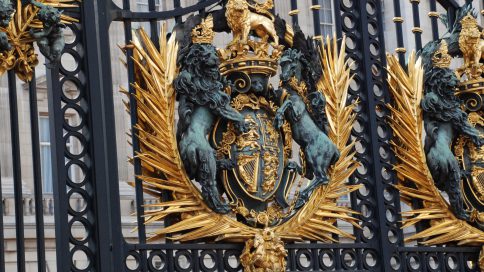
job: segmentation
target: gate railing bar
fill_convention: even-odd
[[[136,126],[138,120],[137,109],[137,102],[135,97],[135,90],[131,85],[134,81],[134,67],[131,50],[127,50],[126,52],[127,60],[128,80],[129,84],[128,89],[130,94],[129,99],[130,107],[131,137],[133,153],[133,160],[135,180],[136,208],[137,226],[138,238],[141,243],[146,243],[146,234],[144,220],[144,205],[143,207],[144,194],[142,185],[142,181],[138,177],[142,174],[141,163],[137,155],[140,150],[139,140],[137,136],[138,132],[135,126]],[[128,44],[133,40],[132,33],[132,24],[130,20],[124,21],[125,43]],[[124,0],[123,3],[124,9],[130,9],[130,0]]]
[[[415,47],[417,51],[421,50],[422,48],[422,40],[421,36],[423,31],[420,24],[419,9],[420,0],[410,0],[412,7],[413,20],[414,26],[412,30],[414,34],[415,38]]]
[[[159,33],[158,24],[157,20],[153,19],[151,21],[150,19],[151,39],[154,44],[158,46],[159,44]],[[150,13],[151,12],[156,11],[156,9],[155,0],[149,0],[148,4]]]
[[[124,21],[129,20],[133,22],[145,22],[151,20],[164,20],[171,19],[175,17],[177,23],[182,21],[182,16],[191,13],[195,12],[201,9],[215,4],[221,0],[208,0],[192,5],[188,7],[181,7],[180,0],[174,0],[175,6],[174,10],[165,11],[143,12],[134,12],[129,10],[123,9],[116,9],[112,11],[112,17],[113,21]]]
[[[11,70],[8,73],[8,81],[10,116],[11,134],[12,150],[13,172],[14,192],[15,212],[16,234],[17,268],[19,272],[25,272],[25,255],[24,232],[23,204],[22,193],[22,181],[21,162],[20,151],[19,132],[18,107],[16,81],[15,71]]]
[[[62,105],[61,98],[61,87],[59,81],[60,76],[58,67],[53,67],[46,70],[48,96],[48,100],[50,137],[51,144],[52,164],[52,173],[54,196],[55,218],[56,247],[57,271],[69,271],[71,267],[69,241],[69,236],[70,230],[68,224],[68,200],[66,186],[66,182],[67,172],[65,166],[65,156],[64,158],[65,146],[63,143],[63,129],[64,117],[61,110]]]
[[[432,36],[433,40],[439,40],[438,18],[439,15],[437,11],[436,0],[430,0],[430,11],[429,15],[431,22]]]
[[[123,262],[122,255],[123,243],[122,239],[118,171],[116,145],[113,87],[112,83],[110,42],[109,37],[109,27],[111,19],[108,15],[110,8],[110,1],[100,1],[84,1],[82,11],[83,35],[83,45],[86,53],[83,57],[83,71],[87,74],[86,83],[86,102],[89,106],[88,121],[85,131],[86,137],[90,137],[88,143],[91,172],[92,182],[86,184],[86,189],[92,200],[92,210],[87,215],[90,222],[98,222],[93,229],[88,244],[94,255],[90,258],[95,265],[93,271],[119,271]]]
[[[320,23],[321,25],[320,18],[320,9],[319,0],[312,0],[312,5],[314,5],[310,8],[313,10],[313,18],[314,32],[314,36],[317,37],[321,35],[321,30]]]
[[[437,0],[437,2],[441,4],[444,8],[448,10],[449,8],[453,8],[456,9],[460,7],[460,6],[456,0]]]
[[[173,0],[174,6],[174,14],[171,15],[175,18],[175,22],[178,24],[182,22],[182,15],[187,14],[184,12],[182,12],[181,4],[180,0]],[[177,11],[181,12],[181,14],[176,14],[176,10]],[[204,6],[199,3],[198,5],[202,6]],[[195,10],[191,11],[188,12],[194,12]],[[197,8],[198,11],[201,8]],[[212,0],[215,2],[216,2],[216,0]]]
[[[199,14],[203,17],[205,16],[205,11],[206,13],[205,8],[200,8],[202,9],[198,10]],[[202,3],[206,1],[207,0],[198,0],[199,3]]]
[[[176,14],[176,11],[180,11],[184,8],[181,7],[181,1],[179,0],[173,0],[174,12],[173,16],[171,16],[175,18],[175,23],[177,24],[181,23],[183,18],[182,17],[183,13],[181,14]],[[167,259],[167,263],[168,271],[174,271],[174,262],[173,251],[174,250],[168,249],[166,253]],[[169,192],[164,191],[163,193],[162,191],[162,201],[165,202],[172,200],[172,197]],[[167,227],[172,224],[172,220],[171,216],[166,216],[163,222],[165,227]],[[200,1],[195,5],[197,5],[201,6],[196,10],[200,10],[202,7],[206,7],[205,4],[207,3],[201,3]],[[171,246],[174,242],[170,239],[166,239],[166,244]],[[171,236],[170,234],[165,237],[170,238]],[[195,10],[191,11],[195,13]]]
[[[5,272],[5,254],[4,233],[4,223],[3,219],[4,215],[3,194],[2,188],[1,183],[2,185],[1,174],[1,169],[0,171],[0,272]]]
[[[297,0],[291,0],[291,11],[294,11],[298,9]],[[294,25],[298,25],[299,21],[298,23],[298,14],[294,14],[291,16],[292,20],[292,24]]]
[[[397,53],[400,64],[404,67],[405,65],[405,55],[406,51],[405,46],[403,39],[403,31],[402,27],[403,21],[404,20],[401,16],[401,11],[400,0],[393,0],[394,12],[394,16],[393,21],[395,25],[396,31],[397,44],[397,48],[395,50],[396,54]]]
[[[369,152],[368,155],[371,162],[368,169],[369,179],[373,187],[373,193],[375,209],[375,213],[374,218],[376,226],[376,235],[377,254],[380,254],[379,259],[379,264],[384,271],[390,268],[390,260],[395,251],[395,245],[390,243],[387,235],[391,225],[399,221],[398,214],[394,222],[387,222],[386,217],[386,209],[391,205],[386,203],[383,195],[385,182],[381,174],[384,167],[384,163],[389,163],[381,160],[379,149],[387,143],[379,139],[377,128],[383,122],[378,118],[376,110],[379,103],[387,103],[388,99],[384,97],[378,99],[373,90],[375,84],[379,84],[384,93],[388,93],[384,81],[386,77],[385,69],[386,63],[384,50],[385,44],[383,33],[382,8],[380,1],[373,1],[376,16],[374,19],[378,29],[376,37],[371,38],[368,29],[369,21],[366,3],[371,1],[359,1],[355,9],[361,15],[358,22],[360,25],[362,62],[360,69],[364,70],[362,81],[361,95],[366,97],[365,111],[368,118],[367,122],[369,142],[368,147]],[[374,56],[371,55],[370,44],[371,39],[378,43],[380,52]],[[392,208],[400,210],[398,206],[399,202],[399,198],[396,194],[393,201],[395,206]],[[378,69],[379,76],[374,76],[373,68]],[[377,61],[381,67],[374,66]]]
[[[142,173],[141,167],[141,163],[137,155],[140,150],[139,141],[137,134],[136,124],[138,119],[137,110],[137,102],[134,96],[136,91],[131,84],[135,82],[134,75],[134,63],[132,59],[133,55],[131,50],[126,50],[126,58],[128,77],[128,84],[130,109],[131,135],[133,154],[133,161],[135,180],[135,189],[137,228],[138,240],[142,243],[146,243],[146,228],[144,222],[144,196],[142,180],[137,177]],[[125,44],[129,44],[133,40],[132,29],[132,24],[131,20],[124,21],[125,40]],[[139,261],[141,271],[147,271],[147,256],[144,250],[140,255],[141,260]],[[130,0],[123,0],[123,9],[130,10]],[[150,0],[149,3],[149,9],[154,11],[154,1]],[[156,32],[155,27],[151,23],[151,33]]]
[[[44,229],[43,206],[43,202],[42,179],[40,165],[41,165],[40,154],[40,141],[39,134],[38,111],[37,98],[36,85],[35,70],[32,79],[29,83],[30,120],[31,132],[32,150],[33,170],[35,211],[37,254],[37,264],[39,272],[45,272],[46,267],[45,258]]]
[[[340,3],[340,0],[333,0],[334,19],[336,36],[338,40],[340,40],[342,37],[343,33],[341,13],[341,7],[342,3]],[[341,46],[339,41],[338,43],[338,45]]]

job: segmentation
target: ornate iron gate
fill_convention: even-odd
[[[65,47],[64,54],[70,54],[77,61],[77,69],[69,71],[60,66],[49,67],[47,74],[53,164],[56,232],[57,271],[241,271],[241,266],[237,259],[243,248],[243,244],[211,243],[175,243],[168,239],[162,243],[148,242],[144,222],[144,195],[141,180],[135,179],[137,230],[138,242],[126,241],[122,233],[113,92],[112,79],[109,28],[113,22],[121,22],[124,27],[126,45],[132,40],[132,23],[147,22],[150,26],[151,39],[158,45],[159,22],[173,19],[180,23],[190,13],[203,13],[217,4],[220,0],[203,0],[183,8],[180,0],[173,0],[173,10],[156,11],[156,0],[147,0],[149,12],[134,12],[130,0],[115,3],[110,0],[82,0],[79,9],[67,10],[68,14],[80,22],[69,25],[76,38]],[[405,244],[401,224],[401,204],[399,194],[395,188],[396,174],[392,171],[395,160],[391,147],[392,133],[387,121],[389,113],[385,105],[391,101],[386,84],[386,63],[381,0],[333,0],[337,37],[347,36],[347,55],[354,63],[354,83],[350,87],[350,102],[360,101],[357,110],[357,124],[351,134],[362,146],[356,156],[361,165],[351,179],[353,184],[363,184],[364,188],[351,193],[351,208],[361,213],[358,217],[362,227],[352,229],[357,241],[351,243],[288,243],[288,271],[479,271],[476,264],[480,247],[460,247],[451,245],[431,247]],[[405,49],[399,0],[394,0],[394,20],[396,27],[397,52],[401,64],[405,62]],[[12,139],[18,139],[15,92],[15,75],[9,71],[12,135]],[[17,213],[18,271],[25,271],[24,248],[22,244],[23,223],[20,209]],[[422,49],[419,1],[412,1],[416,49]],[[430,9],[444,8],[448,13],[449,18],[453,18],[458,5],[452,0],[430,0]],[[14,179],[21,183],[18,142],[13,141]],[[312,0],[314,35],[321,35],[318,0]],[[39,271],[45,271],[41,223],[38,227]],[[81,94],[73,99],[63,94],[63,87],[66,82],[72,82]],[[66,121],[65,113],[68,109],[76,111],[83,120],[74,127]],[[134,82],[134,66],[129,49],[126,53],[128,81]],[[81,168],[84,178],[79,181],[71,181],[68,174],[72,166]],[[66,146],[73,137],[83,146],[79,153],[72,154]],[[70,200],[73,196],[80,197],[88,204],[80,210],[73,207]],[[73,225],[82,225],[88,234],[81,238],[75,236],[72,231]],[[137,124],[136,101],[131,99],[131,126]],[[31,111],[36,114],[35,84],[31,80]],[[437,16],[430,16],[434,40],[438,38]],[[80,254],[88,261],[82,268],[72,260]],[[141,175],[141,161],[133,159],[135,176]],[[16,186],[16,208],[21,208],[21,187]],[[32,122],[33,139],[38,139],[38,124]],[[139,150],[139,140],[133,136],[132,143],[134,153]],[[39,172],[39,155],[34,153],[35,170]],[[298,10],[298,0],[289,0],[292,10]],[[37,201],[42,198],[41,188],[34,193]],[[292,16],[292,23],[297,24],[299,19],[296,11]],[[3,243],[0,234],[0,257]],[[38,142],[34,140],[34,149],[38,149]],[[165,226],[172,224],[167,217]],[[0,258],[0,271],[4,263]],[[211,259],[212,265],[204,263]],[[34,114],[31,120],[38,120]]]

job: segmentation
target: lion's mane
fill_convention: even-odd
[[[219,59],[216,52],[216,48],[212,45],[198,44],[193,44],[188,48],[186,53],[182,54],[179,60],[182,66],[181,71],[178,76],[174,81],[174,86],[179,98],[179,117],[181,122],[180,132],[184,131],[184,127],[190,123],[191,115],[196,106],[200,106],[207,107],[216,112],[228,106],[230,102],[230,96],[223,91],[227,83],[224,77],[218,72],[214,74],[209,72],[206,68],[205,64],[210,60],[215,62],[218,68]]]

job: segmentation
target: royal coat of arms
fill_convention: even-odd
[[[358,165],[353,159],[353,144],[350,140],[351,124],[355,121],[354,105],[347,105],[347,91],[351,78],[343,47],[339,53],[336,40],[315,39],[305,36],[299,28],[293,29],[279,17],[272,15],[273,1],[229,0],[223,2],[221,8],[204,15],[191,16],[183,23],[176,25],[168,41],[163,27],[160,48],[156,47],[142,29],[137,32],[137,39],[125,49],[132,50],[136,73],[135,92],[139,121],[135,130],[142,146],[138,158],[142,161],[145,191],[159,197],[162,191],[170,192],[171,200],[154,206],[148,213],[147,224],[171,216],[175,218],[175,223],[154,233],[153,240],[171,234],[172,239],[183,241],[205,239],[247,242],[240,261],[247,271],[285,271],[285,256],[284,241],[313,240],[334,241],[333,234],[354,238],[334,225],[336,218],[358,225],[351,209],[337,206],[336,199],[360,188],[346,182]],[[225,47],[219,48],[213,45],[216,32],[231,31],[233,38]],[[270,84],[279,71],[278,87]],[[294,152],[296,145],[300,147],[300,152]]]
[[[484,124],[483,111],[484,67],[483,61],[484,35],[470,4],[458,9],[455,23],[450,24],[446,17],[441,18],[448,28],[448,34],[440,39],[430,42],[416,55],[412,55],[405,70],[392,55],[388,57],[389,85],[395,100],[390,107],[392,114],[390,122],[395,132],[394,150],[399,160],[395,168],[401,181],[397,188],[401,191],[403,201],[421,200],[422,207],[403,213],[404,219],[403,227],[408,227],[423,221],[431,221],[428,228],[406,239],[411,241],[417,240],[426,245],[432,245],[456,242],[461,245],[475,245],[482,246],[484,242],[484,169]],[[454,70],[451,61],[461,57],[460,64]],[[484,247],[480,259],[480,267],[484,270]]]

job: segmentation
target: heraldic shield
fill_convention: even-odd
[[[262,95],[268,92],[268,79],[264,75],[258,74],[252,77],[247,76],[243,77],[254,82],[256,87],[252,87],[246,92],[236,89],[232,95],[231,104],[244,118],[246,125],[245,132],[237,133],[233,122],[219,119],[213,130],[212,143],[217,151],[217,158],[230,161],[235,166],[228,170],[223,170],[219,173],[219,177],[230,200],[239,210],[243,210],[260,212],[266,210],[269,198],[275,198],[282,207],[287,206],[286,196],[296,176],[294,168],[288,167],[288,157],[290,153],[292,140],[288,125],[278,130],[273,126],[277,107]],[[254,89],[263,85],[259,82],[263,82],[267,85],[260,90]],[[251,86],[250,82],[245,86]]]

